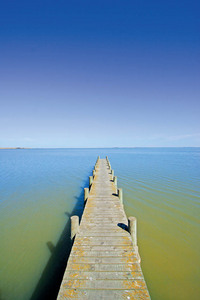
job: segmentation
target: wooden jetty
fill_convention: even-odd
[[[123,206],[123,200],[122,189],[117,189],[117,177],[115,177],[108,158],[102,159],[98,158],[93,171],[93,176],[89,177],[90,187],[84,190],[85,207],[80,224],[78,216],[71,217],[71,239],[75,239],[73,245],[58,295],[57,300],[70,299],[140,299],[151,299],[143,276],[140,264],[140,258],[137,245],[136,218],[130,217],[127,221]]]

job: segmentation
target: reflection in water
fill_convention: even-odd
[[[70,216],[76,214],[81,216],[83,208],[83,188],[88,185],[88,176],[92,175],[92,169],[98,154],[102,157],[108,156],[118,178],[118,186],[122,187],[124,192],[124,203],[127,216],[136,216],[138,220],[138,241],[144,275],[153,300],[158,299],[199,299],[199,209],[200,189],[199,185],[200,161],[200,148],[134,148],[132,149],[84,149],[0,150],[0,214],[1,230],[0,257],[1,263],[0,282],[1,300],[13,300],[13,294],[16,300],[56,299],[56,297],[66,264],[66,259],[70,252],[71,247],[70,236]]]
[[[84,203],[83,198],[83,194],[84,186],[81,193],[79,197],[76,198],[77,202],[76,205],[71,213],[66,212],[64,214],[68,216],[68,220],[56,246],[55,247],[51,241],[47,241],[47,246],[51,253],[52,254],[45,268],[39,281],[31,298],[31,300],[48,299],[56,299],[60,286],[62,279],[66,266],[67,260],[70,254],[72,243],[70,237],[70,217],[73,215],[78,215],[80,219],[82,215]]]

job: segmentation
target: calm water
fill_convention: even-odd
[[[88,177],[91,173],[98,154],[103,157],[108,154],[113,169],[118,177],[118,185],[124,189],[124,201],[126,213],[137,217],[138,221],[138,241],[144,275],[153,300],[169,300],[200,299],[200,266],[199,255],[200,245],[199,241],[200,231],[199,219],[200,187],[199,183],[200,175],[200,148],[135,148],[131,149],[66,149],[0,150],[0,222],[1,228],[0,235],[0,299],[4,300],[49,299],[54,299],[57,291],[64,267],[63,257],[67,255],[70,249],[69,236],[69,218],[72,213],[81,214],[83,202],[83,188],[88,185]]]

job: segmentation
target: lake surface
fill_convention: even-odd
[[[114,149],[42,149],[0,150],[0,296],[1,300],[55,299],[65,265],[65,259],[70,251],[69,228],[69,219],[71,214],[77,214],[81,215],[83,207],[83,188],[88,186],[88,178],[92,172],[97,156],[103,157],[107,155],[118,179],[118,186],[123,188],[124,194],[124,204],[127,216],[136,216],[138,220],[138,242],[143,271],[152,300],[195,300],[200,299],[200,261],[199,257],[200,249],[200,227],[199,223],[200,209],[200,148],[118,148]]]

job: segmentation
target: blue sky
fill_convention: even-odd
[[[13,147],[17,146],[32,147],[117,147],[152,146],[200,146],[200,124],[199,119],[200,107],[200,58],[200,34],[199,1],[149,1],[145,0],[131,1],[75,1],[58,0],[54,1],[20,1],[0,0],[0,147]]]

